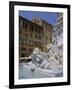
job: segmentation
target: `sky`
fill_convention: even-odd
[[[36,17],[38,17],[42,19],[43,20],[45,20],[52,25],[54,25],[56,22],[57,17],[57,13],[55,12],[46,12],[34,11],[21,11],[20,9],[19,14],[19,15],[23,17],[29,19],[27,20],[32,20],[33,16]]]

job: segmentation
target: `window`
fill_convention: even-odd
[[[25,22],[24,25],[25,29],[27,29],[27,22]]]
[[[37,38],[37,34],[35,34],[35,38]]]
[[[30,33],[30,37],[33,37],[33,33]]]
[[[23,32],[24,37],[28,38],[26,37],[28,37],[28,33]]]
[[[24,40],[23,43],[24,44],[26,45],[27,44],[27,40]]]
[[[35,28],[35,32],[39,31],[37,29],[37,25]]]
[[[37,42],[35,40],[35,46],[37,46]]]
[[[32,52],[34,50],[30,48],[29,51],[30,52]]]
[[[42,40],[41,39],[41,35],[38,35],[38,39]]]
[[[22,30],[20,28],[19,33],[20,36],[22,34]]]
[[[40,28],[38,26],[38,33],[40,33]]]
[[[30,25],[30,29],[33,33],[34,29],[33,25]]]
[[[41,43],[39,42],[38,41],[38,46],[41,47]]]
[[[26,48],[21,48],[23,49],[21,50],[26,52]]]
[[[23,45],[23,39],[20,35],[19,37],[19,44],[22,45]]]
[[[29,45],[33,45],[33,41],[30,40],[29,43]]]
[[[42,33],[42,28],[40,27],[38,27],[38,33]]]
[[[25,53],[21,53],[21,57],[25,57],[26,56]]]

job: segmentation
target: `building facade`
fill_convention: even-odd
[[[43,48],[44,46],[43,51],[46,52],[47,50],[47,48],[48,44],[52,42],[52,34],[53,26],[49,23],[46,21],[36,17],[33,17],[32,22],[33,22],[43,27],[43,33],[44,31],[43,36]]]
[[[19,57],[26,57],[31,55],[33,51],[34,48],[38,47],[40,50],[45,51],[46,51],[46,49],[45,45],[51,42],[52,38],[51,32],[52,31],[48,32],[48,29],[45,28],[49,28],[50,31],[52,28],[52,26],[48,25],[50,26],[43,28],[45,27],[34,22],[32,21],[34,20],[31,21],[23,17],[19,16]]]

